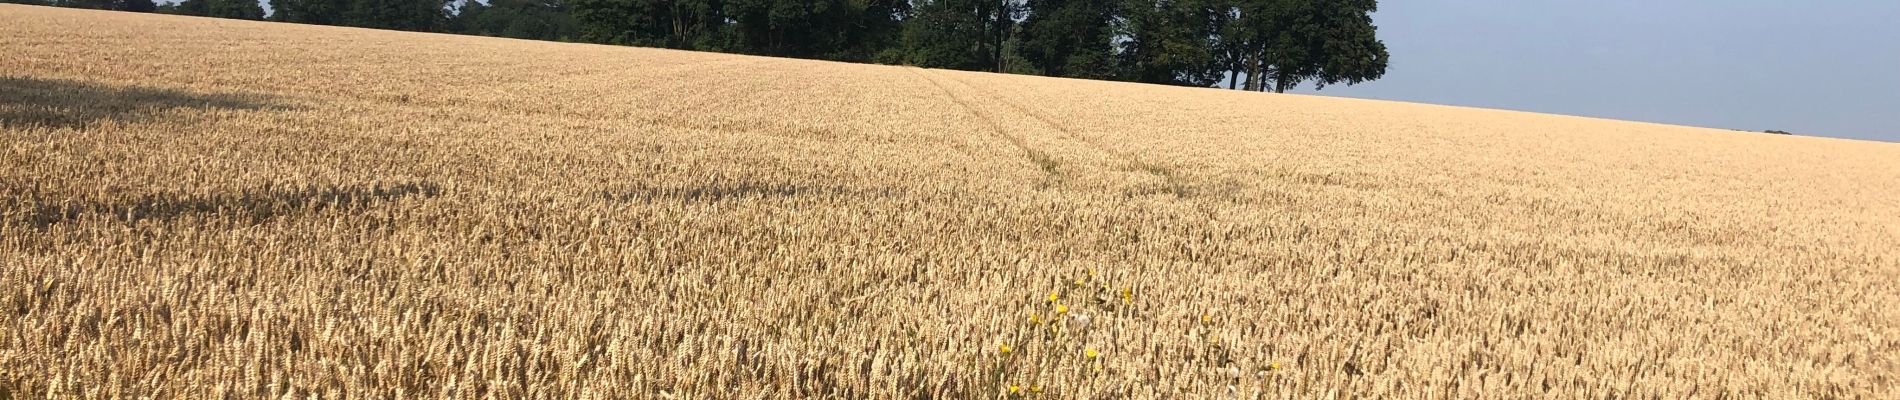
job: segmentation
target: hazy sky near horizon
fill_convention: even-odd
[[[1393,58],[1383,79],[1352,86],[1331,86],[1316,92],[1309,83],[1296,91],[1301,93],[1507,109],[1755,131],[1774,129],[1809,135],[1900,142],[1900,1],[1894,0],[1603,0],[1583,2],[1540,0],[1386,0],[1372,17]]]

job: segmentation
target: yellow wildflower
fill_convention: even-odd
[[[1201,317],[1202,322],[1211,322],[1211,314],[1208,314],[1204,313]]]
[[[1000,353],[1005,354],[1010,353],[1012,349],[1007,343],[999,343],[999,349]]]
[[[1029,319],[1032,323],[1039,324],[1043,323],[1042,322],[1042,321],[1037,314],[1032,314]]]
[[[1085,348],[1085,356],[1090,359],[1097,358],[1100,354],[1095,350],[1091,348]]]
[[[1122,292],[1122,296],[1125,303],[1132,303],[1132,288],[1125,287]]]
[[[1068,312],[1069,308],[1065,305],[1058,304],[1055,308],[1056,313],[1060,314]]]
[[[1054,302],[1059,300],[1059,296],[1057,292],[1051,292],[1048,297],[1048,302]]]
[[[1018,385],[1011,384],[1008,389],[1010,393],[1014,394],[1015,393],[1019,393],[1020,389]]]
[[[1269,371],[1273,371],[1277,370],[1281,368],[1280,364],[1276,361],[1275,362],[1271,362],[1268,368]]]
[[[1041,393],[1042,391],[1039,385],[1032,385],[1030,388],[1030,392],[1033,393]]]

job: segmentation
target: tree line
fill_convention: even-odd
[[[63,6],[388,29],[596,43],[1079,78],[1281,92],[1308,82],[1318,87],[1375,80],[1383,75],[1390,57],[1369,16],[1377,8],[1376,0],[591,0],[269,0],[268,16],[256,0],[191,0],[159,5],[150,0],[0,0]]]

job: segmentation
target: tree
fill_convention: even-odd
[[[1125,39],[1119,53],[1122,80],[1151,83],[1197,86],[1209,86],[1218,81],[1220,73],[1215,55],[1213,38],[1217,29],[1217,7],[1207,0],[1133,0],[1123,10],[1123,30]]]
[[[1269,60],[1269,45],[1285,27],[1283,19],[1289,13],[1284,9],[1289,2],[1302,0],[1231,0],[1217,6],[1223,12],[1216,17],[1223,23],[1216,31],[1217,38],[1216,49],[1217,63],[1227,68],[1231,88],[1238,81],[1242,90],[1264,90],[1266,80],[1273,65]]]
[[[727,0],[725,12],[732,22],[728,27],[728,48],[741,53],[854,61],[866,61],[894,41],[899,27],[897,19],[909,6],[901,0]]]
[[[449,32],[454,33],[474,35],[495,36],[484,32],[489,30],[490,21],[484,21],[484,16],[493,6],[478,0],[466,0],[455,7],[454,11],[447,21],[445,29]],[[497,0],[486,0],[494,3]]]
[[[984,62],[981,58],[979,49],[983,28],[982,24],[973,13],[960,6],[958,0],[926,0],[917,5],[914,16],[906,21],[902,37],[903,63],[925,67],[973,70],[980,69]]]
[[[1117,11],[1113,2],[1064,0],[1030,0],[1025,4],[1028,14],[1021,25],[1022,38],[1019,52],[1041,75],[1096,79],[1111,79],[1115,73],[1115,51],[1113,40],[1116,35],[1112,26]]]
[[[1355,0],[1342,2],[1337,7],[1320,7],[1314,12],[1323,18],[1323,33],[1307,42],[1307,55],[1315,58],[1308,61],[1317,64],[1316,73],[1307,76],[1315,82],[1317,89],[1342,82],[1349,85],[1377,79],[1383,76],[1389,62],[1389,54],[1383,42],[1376,37],[1376,29],[1369,14],[1377,10],[1376,0]],[[1316,1],[1308,4],[1323,5],[1329,3]]]
[[[1219,31],[1221,40],[1216,46],[1221,62],[1235,78],[1244,78],[1244,89],[1283,92],[1311,80],[1318,88],[1339,83],[1354,84],[1380,78],[1390,58],[1384,45],[1378,38],[1369,14],[1376,10],[1376,0],[1241,0],[1229,7],[1229,13]]]
[[[154,12],[158,6],[151,0],[0,0],[0,3],[13,3],[35,5],[43,5],[63,7],[137,12]]]
[[[118,2],[116,9],[121,11],[138,12],[152,12],[156,11],[157,5],[153,0],[123,0]]]
[[[734,22],[732,26],[734,48],[744,53],[808,58],[843,45],[839,27],[849,22],[844,1],[834,0],[731,0],[726,3],[726,12]]]
[[[1251,53],[1250,43],[1254,41],[1249,25],[1242,22],[1243,12],[1242,6],[1245,1],[1229,0],[1216,0],[1214,6],[1214,22],[1215,26],[1212,51],[1215,66],[1222,74],[1230,89],[1235,89],[1242,78],[1247,63],[1246,56]]]
[[[897,46],[901,37],[903,27],[902,20],[911,14],[910,0],[858,0],[847,3],[856,4],[862,2],[862,9],[853,9],[854,19],[850,28],[845,31],[846,46],[826,58],[830,59],[862,62],[873,61],[880,55]]]
[[[222,18],[258,20],[264,18],[264,13],[260,5],[254,0],[185,0],[177,4],[176,11],[181,14]]]
[[[996,71],[1006,69],[1001,61],[1007,58],[1003,51],[1012,29],[1021,5],[1009,0],[926,0],[915,6],[913,17],[904,21],[902,47],[903,63],[925,67]]]
[[[1005,40],[1000,48],[1002,57],[998,61],[1000,65],[997,72],[1030,75],[1044,75],[1023,53],[1024,41],[1022,24],[1019,22],[1010,27]]]
[[[702,50],[716,50],[739,53],[852,61],[872,61],[897,43],[903,17],[909,14],[909,2],[903,0],[572,0],[571,14],[581,41]]]
[[[344,25],[343,15],[350,6],[348,0],[269,0],[273,11],[270,19],[274,21],[329,25]]]
[[[491,0],[487,3],[470,0],[463,3],[449,21],[445,30],[454,33],[542,40],[572,40],[577,30],[564,1],[558,0]]]
[[[42,2],[46,5],[74,8],[97,9],[113,9],[117,1],[109,0],[51,0]]]
[[[349,0],[347,9],[343,11],[341,25],[411,31],[439,31],[446,26],[448,0]]]
[[[724,13],[726,6],[723,0],[571,0],[569,10],[580,40],[589,42],[704,50],[722,50],[723,35],[728,18]]]
[[[446,32],[451,31],[448,21],[450,0],[269,0],[273,10],[270,19],[274,21],[430,32]],[[465,0],[466,2],[480,4],[477,0]]]

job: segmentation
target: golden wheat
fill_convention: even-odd
[[[1439,106],[386,31],[0,5],[0,398],[788,398],[1205,398],[1895,398],[1900,392],[1900,146]]]

